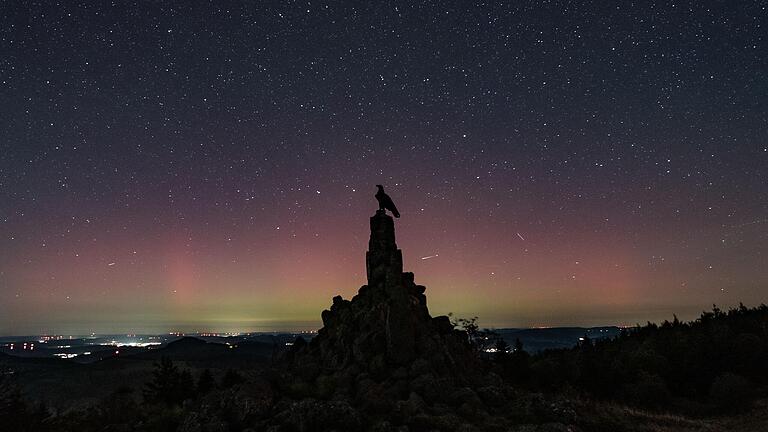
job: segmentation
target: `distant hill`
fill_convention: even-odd
[[[0,367],[8,367],[16,369],[27,369],[34,370],[40,368],[65,368],[76,367],[75,363],[57,358],[51,357],[20,357],[3,353],[0,353]]]
[[[231,345],[209,342],[193,337],[187,336],[170,343],[163,347],[145,350],[140,352],[117,356],[104,360],[104,362],[149,361],[156,361],[166,357],[174,361],[183,361],[198,367],[207,368],[244,367],[251,363],[261,363],[267,361],[271,358],[274,348],[272,344],[246,341]]]
[[[606,326],[602,327],[563,327],[541,328],[516,328],[502,329],[494,330],[511,346],[513,346],[517,338],[523,343],[523,347],[527,352],[534,353],[549,349],[554,349],[571,348],[575,346],[580,342],[580,338],[588,337],[590,339],[594,340],[617,337],[621,332],[621,328],[614,326]]]

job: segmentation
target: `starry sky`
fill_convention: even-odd
[[[691,319],[712,305],[757,304],[768,301],[768,16],[765,1],[617,2],[610,1],[414,2],[45,1],[0,3],[0,334],[317,329],[321,311],[337,293],[349,299],[364,282],[369,218],[376,208],[374,184],[383,183],[403,215],[395,224],[405,266],[425,286],[431,314],[477,315],[485,327],[628,324],[672,318]]]

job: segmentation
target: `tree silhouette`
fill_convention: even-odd
[[[159,363],[155,364],[155,369],[152,374],[154,378],[145,385],[143,393],[145,401],[149,403],[163,403],[169,406],[173,405],[177,405],[194,395],[194,383],[191,374],[188,370],[180,371],[168,357],[162,357]]]
[[[469,341],[476,350],[482,352],[489,348],[495,347],[500,340],[503,340],[497,332],[489,329],[481,329],[478,323],[478,317],[477,316],[470,318],[463,318],[451,319],[451,324],[455,327],[466,332]],[[449,318],[453,318],[453,313],[448,313]]]

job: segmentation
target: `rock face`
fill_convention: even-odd
[[[432,318],[428,311],[424,286],[415,285],[413,273],[403,273],[402,254],[396,243],[393,219],[381,210],[370,218],[370,237],[366,260],[368,284],[361,287],[357,295],[350,301],[335,296],[331,308],[322,312],[323,327],[307,347],[299,343],[294,355],[295,366],[316,369],[324,374],[352,369],[385,379],[397,370],[408,371],[416,366],[437,376],[461,379],[465,377],[474,358],[465,333],[454,329],[446,316]]]

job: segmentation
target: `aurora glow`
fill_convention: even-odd
[[[175,330],[224,331],[316,328],[333,295],[351,297],[364,282],[369,217],[376,208],[374,184],[383,183],[403,215],[395,225],[406,267],[426,287],[431,314],[477,315],[485,326],[531,326],[629,324],[671,318],[689,319],[713,305],[759,304],[768,298],[768,147],[765,15],[757,3],[636,4],[616,6],[614,2],[493,5],[386,3],[289,3],[271,6],[140,2],[29,4],[6,2],[0,7],[0,129],[0,334],[138,332]]]

